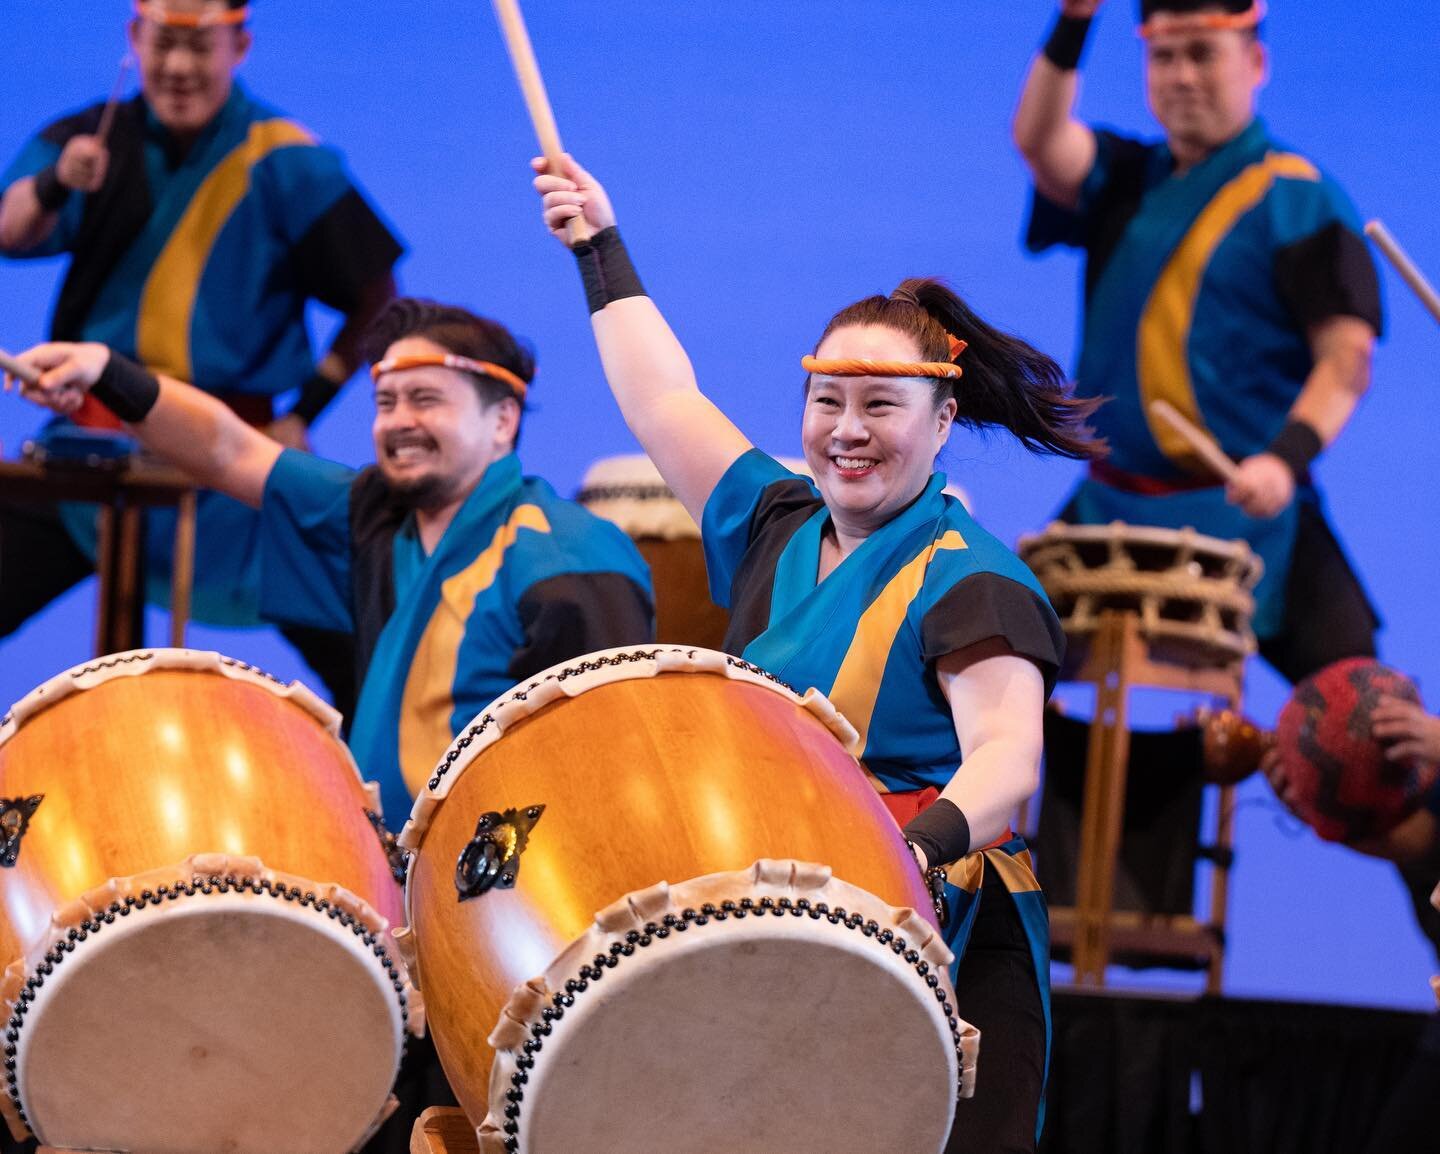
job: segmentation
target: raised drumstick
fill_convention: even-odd
[[[118,105],[123,94],[129,71],[133,64],[133,57],[127,52],[121,61],[118,76],[103,111],[95,134],[102,143],[108,142],[108,135],[114,120]]]
[[[1365,225],[1365,232],[1378,246],[1437,322],[1440,322],[1440,295],[1411,260],[1380,220],[1374,220]]]
[[[553,113],[528,33],[517,0],[492,0],[515,72],[542,152],[552,175],[562,175],[564,152]],[[572,244],[588,239],[594,233],[581,215],[567,222],[567,236]]]
[[[0,370],[30,386],[38,385],[41,374],[36,370],[22,363],[9,354],[0,349]]]
[[[1223,451],[1216,441],[1192,423],[1169,402],[1159,398],[1149,405],[1151,415],[1165,423],[1190,446],[1199,458],[1215,475],[1228,484],[1233,482],[1238,476],[1238,468]]]

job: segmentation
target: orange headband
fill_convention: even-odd
[[[948,333],[952,362],[875,361],[864,359],[820,359],[808,355],[802,358],[802,367],[808,372],[831,376],[853,376],[959,378],[963,376],[963,368],[953,362],[968,348],[968,343]]]
[[[234,26],[242,24],[248,19],[249,11],[248,6],[235,9],[210,6],[202,13],[170,13],[161,0],[136,0],[135,11],[137,16],[161,26],[192,29],[219,26]]]
[[[1265,0],[1256,0],[1251,8],[1242,13],[1191,13],[1157,12],[1139,28],[1138,33],[1141,38],[1148,40],[1163,36],[1184,35],[1216,30],[1250,30],[1259,26],[1266,14]]]
[[[375,363],[371,370],[372,380],[377,381],[386,373],[402,371],[418,367],[437,366],[449,368],[496,380],[509,386],[514,392],[517,399],[523,401],[527,395],[528,385],[518,375],[499,365],[453,354],[422,354],[394,357]]]

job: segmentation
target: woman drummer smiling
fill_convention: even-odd
[[[551,175],[535,161],[545,223],[578,257],[606,376],[627,422],[678,498],[701,526],[712,597],[732,611],[725,647],[802,690],[812,686],[827,695],[858,730],[860,762],[911,840],[921,868],[947,867],[945,937],[956,956],[957,1013],[983,1032],[983,1060],[975,1097],[959,1103],[948,1151],[995,1153],[1035,1149],[1048,1053],[1048,921],[1023,841],[1008,829],[1012,813],[1037,786],[1043,707],[1064,651],[1059,623],[1030,571],[948,495],[933,465],[954,424],[1008,429],[1030,450],[1080,458],[1102,452],[1084,425],[1094,403],[1069,398],[1058,365],[1028,345],[987,325],[944,285],[932,280],[908,280],[889,297],[869,297],[837,313],[803,366],[807,371],[802,437],[813,484],[761,453],[699,390],[687,355],[643,289],[614,227],[615,215],[600,183],[567,157],[565,175]]]

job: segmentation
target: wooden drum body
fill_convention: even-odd
[[[603,459],[588,469],[576,499],[593,513],[619,526],[635,543],[651,570],[655,599],[657,640],[720,649],[728,626],[729,614],[711,601],[699,529],[647,456],[634,455]]]
[[[1256,642],[1251,626],[1255,605],[1253,591],[1263,572],[1263,563],[1244,541],[1208,537],[1188,528],[1179,530],[1126,524],[1084,525],[1054,522],[1041,534],[1023,536],[1016,551],[1038,577],[1072,641],[1087,642],[1098,630],[1105,612],[1134,613],[1153,657],[1185,668],[1226,666],[1255,652]]]
[[[357,1146],[385,1117],[411,1007],[408,981],[385,931],[400,916],[402,896],[370,812],[378,806],[338,736],[339,716],[298,684],[288,687],[218,653],[154,649],[117,655],[61,674],[26,697],[0,723],[0,805],[9,806],[0,881],[0,960],[7,1017],[7,1082],[0,1106],[18,1137],[28,1126],[48,1147],[169,1154],[222,1151],[234,1154],[340,1154]]]
[[[396,934],[412,957],[441,1059],[486,1151],[666,1151],[672,1154],[771,1149],[800,1154],[939,1149],[949,1131],[957,1090],[972,1074],[979,1034],[956,1017],[946,968],[952,959],[929,916],[930,898],[901,835],[845,746],[855,731],[817,694],[800,698],[757,669],[719,652],[658,646],[593,654],[547,671],[498,700],[458,738],[433,776],[400,840],[412,853],[407,889],[410,929]]]

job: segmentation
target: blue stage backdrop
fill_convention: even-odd
[[[883,0],[743,0],[718,6],[652,0],[532,3],[531,29],[567,145],[608,184],[641,273],[692,354],[702,383],[761,447],[780,453],[798,449],[800,359],[836,307],[920,273],[948,276],[985,313],[1068,361],[1075,345],[1079,263],[1065,256],[1031,261],[1019,249],[1027,182],[1009,139],[1009,120],[1025,68],[1054,11],[1046,0],[983,3]],[[523,454],[526,466],[570,492],[592,459],[634,449],[605,391],[573,262],[541,228],[526,165],[535,145],[488,5],[257,3],[244,83],[343,149],[360,180],[407,241],[403,288],[495,315],[535,344],[540,368]],[[1267,28],[1274,64],[1263,107],[1275,132],[1334,172],[1368,216],[1382,216],[1423,265],[1440,277],[1440,236],[1434,223],[1440,24],[1433,4],[1358,5],[1340,0],[1276,0]],[[1320,842],[1283,815],[1261,781],[1240,790],[1227,990],[1236,994],[1426,1007],[1435,964],[1392,868]],[[1387,270],[1388,329],[1370,398],[1319,470],[1336,520],[1386,622],[1384,657],[1419,677],[1431,707],[1440,707],[1434,584],[1440,568],[1433,413],[1440,330]],[[6,23],[7,68],[0,72],[0,150],[8,158],[46,120],[106,95],[124,48],[125,0],[15,6]],[[1032,460],[1000,438],[957,437],[945,462],[985,523],[1008,541],[1045,524],[1077,474],[1073,465]],[[0,700],[9,701],[90,653],[93,605],[87,582],[0,648]],[[1104,6],[1084,77],[1083,113],[1112,125],[1148,129],[1131,4],[1113,0]],[[0,266],[0,346],[23,347],[43,336],[61,268],[47,262]],[[359,380],[321,425],[319,451],[352,464],[370,460],[370,389]],[[195,628],[191,643],[233,653],[289,678],[307,674],[269,632],[226,634]],[[0,434],[10,455],[38,423],[36,412],[9,396],[0,400]],[[1281,682],[1256,663],[1248,707],[1268,724],[1284,699]]]

